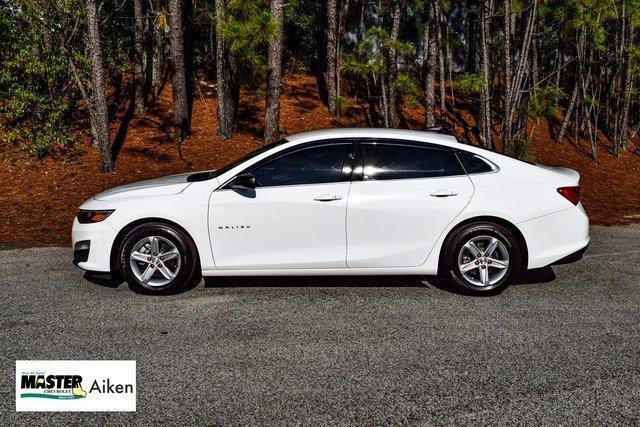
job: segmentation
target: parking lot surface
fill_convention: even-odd
[[[72,264],[70,248],[39,248],[0,251],[0,357],[3,375],[0,384],[0,418],[8,424],[160,423],[173,424],[336,424],[569,423],[638,423],[640,416],[640,227],[592,227],[592,243],[583,261],[530,272],[523,282],[493,297],[471,297],[455,293],[430,278],[424,282],[418,277],[228,278],[208,282],[180,295],[157,297],[138,295],[125,286],[88,281]],[[15,413],[14,371],[16,359],[133,359],[137,361],[137,413]]]

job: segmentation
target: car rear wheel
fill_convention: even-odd
[[[477,294],[486,294],[499,292],[513,282],[520,272],[521,268],[521,251],[515,238],[509,230],[497,224],[484,222],[469,224],[456,231],[447,242],[442,260],[445,267],[444,274],[446,280],[460,289]]]
[[[181,230],[176,227],[161,223],[148,223],[139,226],[130,231],[122,241],[120,252],[120,269],[126,281],[134,291],[150,294],[163,294],[180,292],[199,278],[197,274],[197,252],[191,239]]]

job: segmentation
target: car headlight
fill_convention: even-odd
[[[115,211],[113,210],[80,210],[77,215],[78,222],[83,224],[100,222],[106,219],[110,215]]]

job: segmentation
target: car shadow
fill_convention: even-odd
[[[238,287],[283,287],[287,288],[291,287],[420,287],[424,286],[422,277],[418,276],[365,276],[343,275],[337,275],[333,276],[228,276],[204,277],[205,287],[215,288]]]
[[[100,273],[90,272],[84,271],[83,278],[89,282],[101,286],[111,288],[117,288],[124,283],[123,279],[119,277],[114,277],[108,273]]]
[[[514,285],[528,285],[549,283],[557,279],[555,272],[551,266],[547,266],[542,268],[532,269],[528,270],[522,273],[520,280]]]
[[[204,277],[204,286],[210,288],[245,287],[369,287],[422,287],[429,286],[447,292],[462,295],[473,295],[473,293],[456,288],[437,276],[356,276],[347,275],[343,276],[234,276]],[[552,282],[557,278],[551,266],[538,269],[528,270],[522,274],[519,280],[510,286],[532,285]],[[495,295],[503,292],[500,291],[486,295]]]
[[[204,277],[204,288],[280,287],[284,288],[303,287],[355,287],[359,288],[372,287],[376,288],[391,287],[432,287],[445,292],[461,295],[474,295],[474,293],[465,291],[452,286],[437,276],[360,276],[345,275],[341,276],[234,276]],[[520,279],[510,286],[532,285],[552,282],[557,278],[551,266],[537,269],[528,270],[521,275]],[[91,283],[101,286],[116,289],[125,282],[120,276],[112,277],[108,274],[104,274],[85,272],[83,278]],[[198,285],[200,281],[198,277],[178,293],[189,291]],[[486,294],[493,295],[499,294],[503,291]]]

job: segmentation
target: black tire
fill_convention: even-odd
[[[511,232],[504,227],[494,223],[486,222],[479,222],[465,225],[454,231],[445,243],[443,250],[440,264],[442,268],[441,276],[447,282],[463,292],[479,295],[492,295],[500,292],[516,280],[522,270],[522,253],[517,241]],[[475,238],[482,240],[482,236],[488,236],[499,240],[508,254],[508,266],[503,276],[494,283],[486,286],[480,286],[466,278],[460,270],[458,263],[461,250],[466,243]],[[488,264],[485,257],[485,266],[481,259],[479,268],[467,274],[470,276],[479,275],[480,267],[485,268],[491,274],[498,276],[497,270],[502,270]],[[478,281],[482,280],[478,276]]]
[[[178,228],[164,223],[152,222],[140,225],[129,231],[122,241],[119,252],[119,265],[121,274],[132,290],[139,293],[148,294],[174,294],[185,290],[199,280],[200,276],[197,250],[191,238]],[[131,253],[135,246],[144,239],[156,236],[160,242],[160,246],[166,248],[171,244],[178,250],[179,256],[170,261],[160,261],[156,267],[157,272],[153,274],[154,280],[161,281],[168,280],[168,283],[156,284],[145,283],[138,278],[134,272],[131,263]],[[159,270],[160,266],[171,269],[168,264],[173,263],[172,267],[179,266],[174,278],[169,279]],[[145,262],[136,264],[139,272],[147,267]],[[159,262],[159,257],[152,257]],[[150,257],[154,254],[148,253]]]

